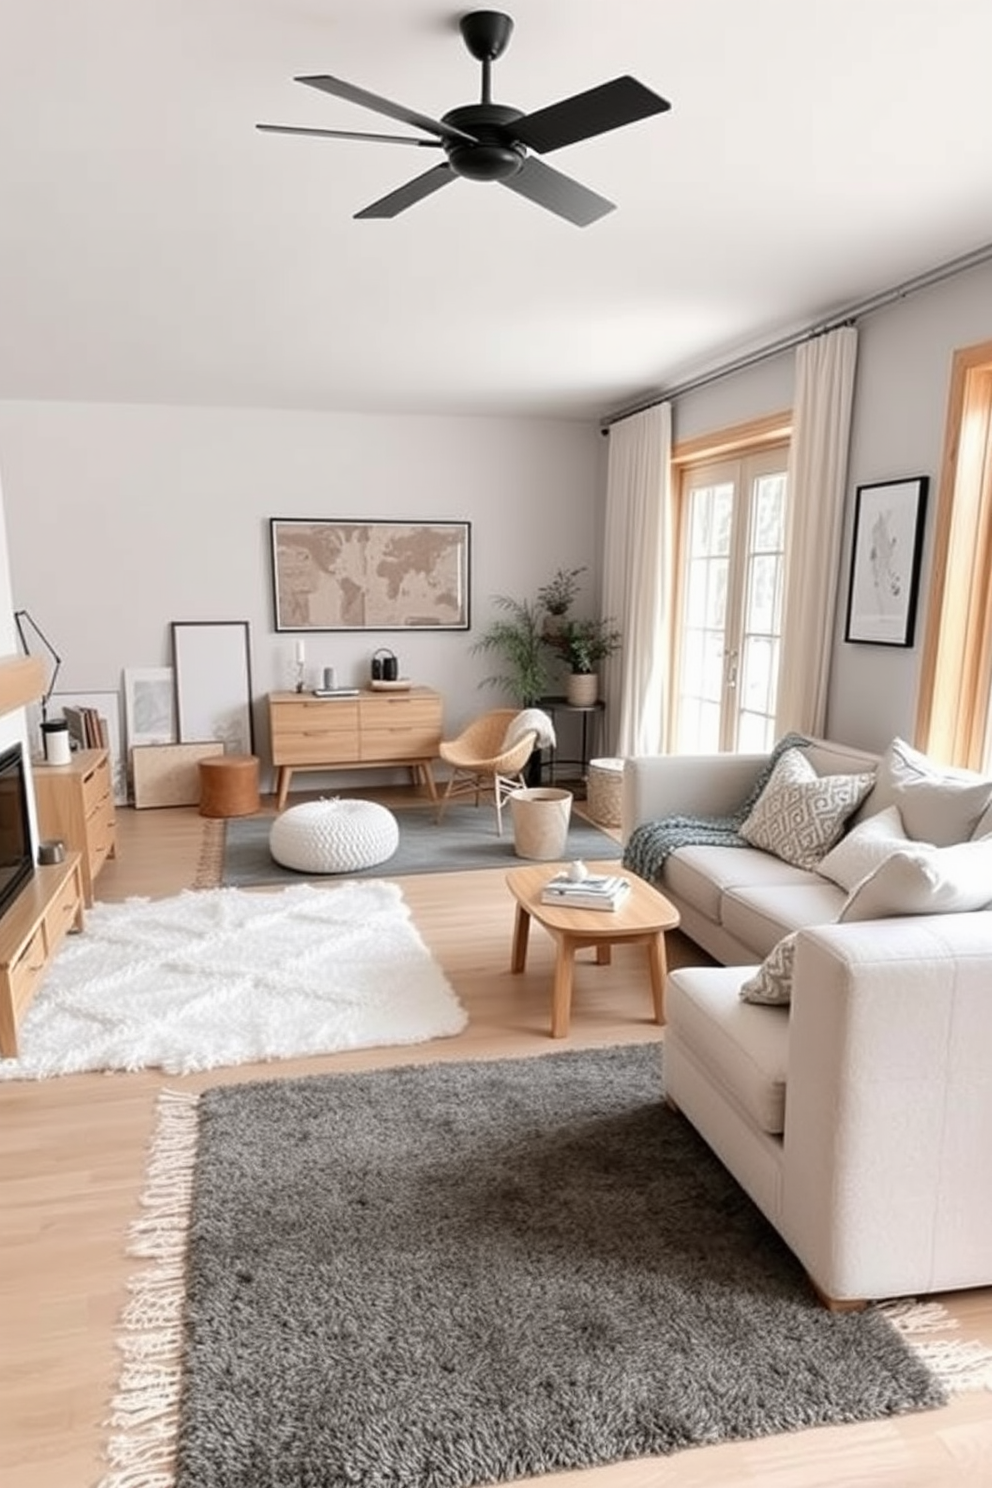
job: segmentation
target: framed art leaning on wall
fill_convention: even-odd
[[[186,743],[222,740],[227,752],[233,754],[251,754],[253,750],[253,730],[249,625],[248,621],[214,622],[174,622],[171,626],[175,677],[178,742]]]
[[[906,647],[913,645],[921,560],[928,477],[918,477],[861,485],[856,491],[849,594],[845,641]]]
[[[428,522],[356,521],[272,518],[270,528],[275,627],[276,631],[465,630],[469,628],[470,523],[464,522]]]

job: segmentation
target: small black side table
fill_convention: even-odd
[[[580,758],[572,759],[558,757],[557,746],[549,749],[547,762],[548,780],[551,785],[555,784],[557,769],[564,765],[580,765],[582,777],[586,776],[594,745],[601,747],[601,738],[605,713],[605,702],[600,700],[588,705],[579,706],[570,703],[566,696],[543,696],[536,705],[550,716],[557,732],[558,714],[576,714],[580,716],[581,730]]]

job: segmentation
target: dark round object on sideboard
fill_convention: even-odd
[[[58,864],[65,860],[65,845],[63,841],[56,839],[40,841],[38,851],[38,862],[41,866]]]

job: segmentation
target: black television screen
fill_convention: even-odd
[[[0,914],[4,911],[34,872],[22,745],[16,744],[0,754]]]

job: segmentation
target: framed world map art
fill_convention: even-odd
[[[354,521],[272,518],[270,524],[275,630],[280,631],[467,630],[470,624],[470,524],[466,522],[432,522]]]

